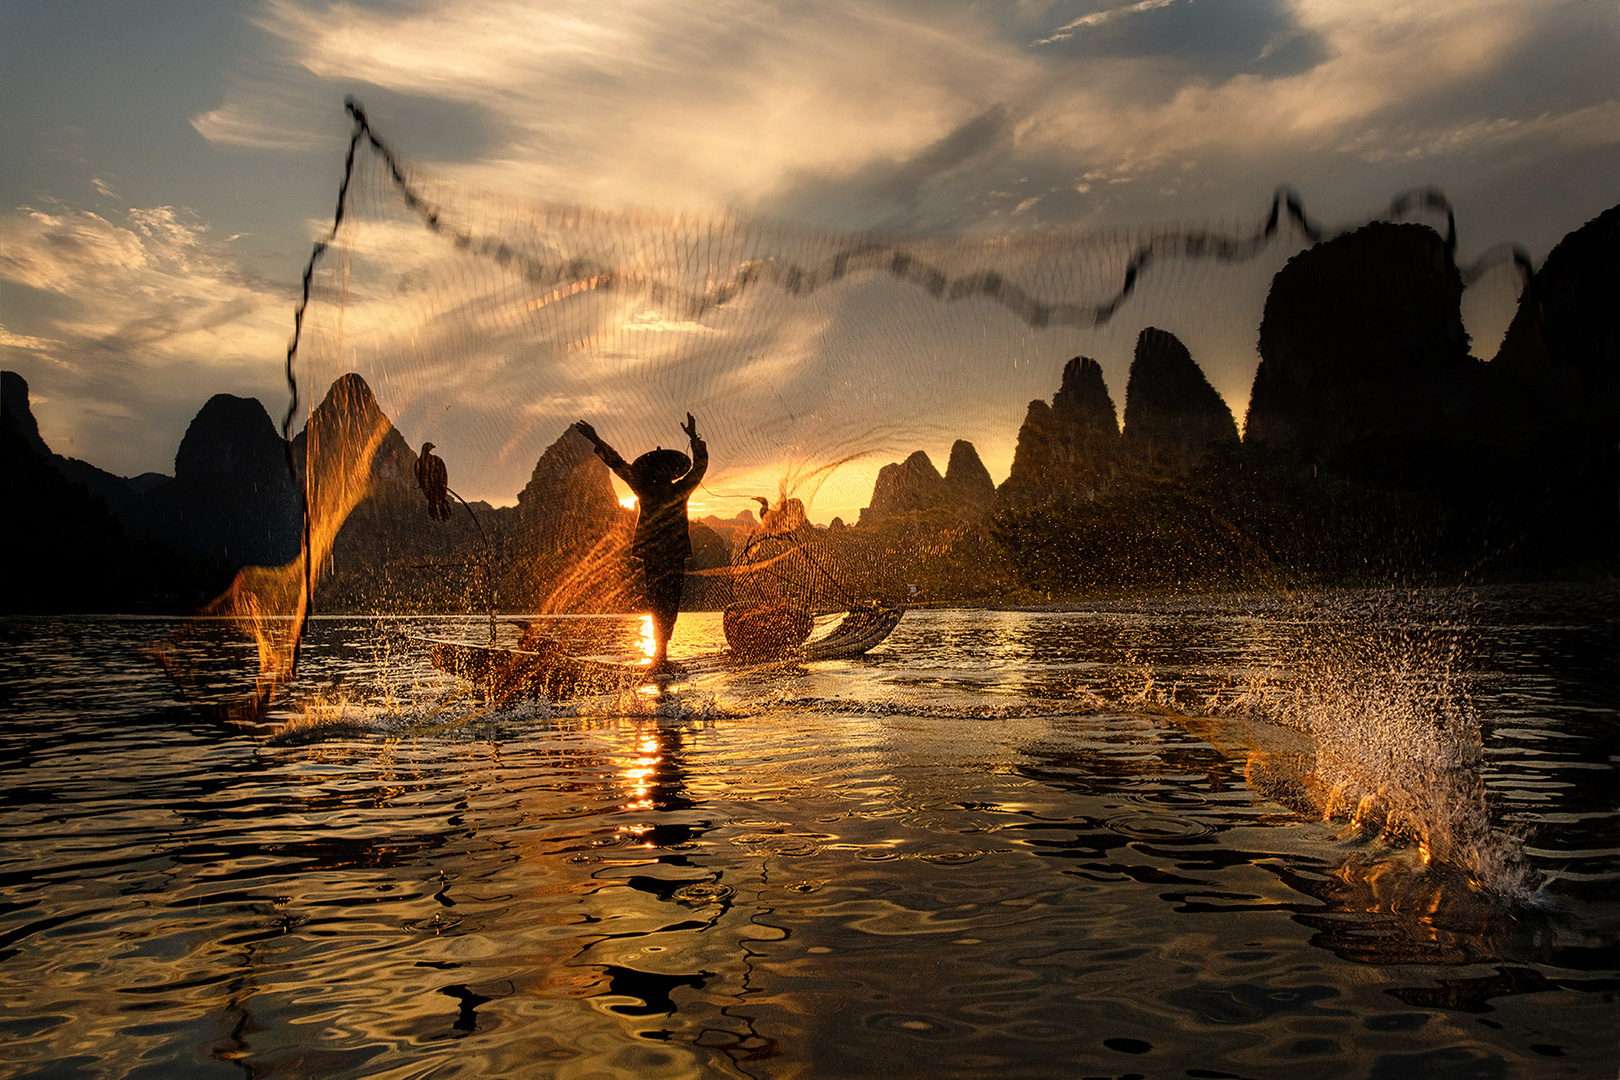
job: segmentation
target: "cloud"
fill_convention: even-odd
[[[272,285],[242,269],[227,244],[212,239],[207,224],[175,207],[137,208],[109,217],[85,210],[20,208],[0,218],[7,244],[0,251],[0,279],[16,287],[6,289],[8,327],[0,335],[5,365],[47,382],[51,411],[39,417],[46,440],[56,449],[126,473],[167,469],[186,420],[215,391],[260,394],[274,409],[281,401],[276,359],[283,352],[290,327],[291,289]],[[134,423],[134,417],[157,418],[158,423]]]
[[[1473,179],[1483,161],[1512,147],[1538,147],[1532,167],[1550,172],[1564,156],[1616,144],[1618,86],[1597,55],[1612,44],[1612,18],[1595,32],[1582,5],[1538,0],[1154,0],[1108,6],[1077,2],[942,5],[913,0],[626,0],[607,7],[594,0],[265,1],[255,18],[272,46],[245,65],[191,125],[213,144],[286,154],[343,142],[336,102],[352,91],[407,160],[452,183],[551,202],[784,216],[822,225],[936,233],[1185,220],[1260,211],[1277,181],[1300,185],[1314,212],[1320,190],[1335,191],[1346,216],[1380,206],[1399,187]],[[273,384],[289,324],[290,292],[250,279],[203,223],[166,207],[105,216],[48,205],[1,219],[0,273],[48,298],[6,320],[16,354],[103,372],[138,354],[163,373],[258,369]],[[1240,342],[1210,375],[1224,390],[1252,379],[1252,325],[1220,337]],[[379,234],[376,257],[404,270],[423,256],[409,236]],[[1556,220],[1562,206],[1515,207],[1491,239],[1520,239],[1529,213]],[[368,301],[385,299],[355,295],[350,327],[368,326]]]
[[[212,142],[251,148],[283,150],[308,149],[335,142],[331,132],[323,132],[288,123],[283,116],[267,117],[265,109],[253,109],[241,102],[231,102],[193,117],[190,122],[197,132]]]
[[[399,8],[310,0],[271,0],[259,21],[306,76],[367,95],[391,95],[390,113],[409,119],[422,101],[448,101],[482,118],[491,138],[435,166],[455,179],[557,201],[702,210],[768,210],[832,224],[928,231],[991,226],[1019,212],[1036,222],[1097,220],[1210,184],[1188,167],[1220,161],[1222,182],[1242,185],[1242,205],[1259,202],[1280,178],[1301,179],[1344,162],[1395,163],[1420,145],[1447,153],[1440,131],[1477,124],[1529,122],[1523,115],[1417,117],[1441,98],[1487,81],[1545,26],[1570,18],[1564,5],[1505,0],[1357,3],[1336,0],[1240,0],[1222,5],[1186,0],[1146,0],[1065,18],[1041,30],[1023,7],[997,24],[982,8],[839,0],[813,4],[629,0],[608,12],[585,0],[535,5],[517,0],[427,0]],[[227,103],[193,121],[212,138],[264,145],[308,138],[244,83]],[[387,133],[419,161],[437,141],[430,131],[394,126]]]
[[[877,160],[910,157],[997,105],[996,98],[1038,67],[1019,47],[966,31],[956,18],[909,18],[878,5],[630,2],[606,12],[597,4],[571,0],[541,6],[504,0],[418,6],[406,12],[275,0],[265,21],[307,71],[327,81],[365,81],[391,93],[464,102],[486,112],[502,139],[477,162],[447,162],[461,177],[566,201],[704,209],[757,206],[807,173],[844,175]]]
[[[1069,80],[1059,87],[1037,130],[1052,146],[1096,150],[1143,166],[1198,152],[1249,153],[1322,145],[1325,139],[1416,98],[1420,100],[1459,80],[1472,80],[1506,55],[1527,29],[1530,17],[1511,4],[1462,4],[1455,1],[1381,13],[1375,18],[1325,2],[1301,4],[1294,13],[1303,27],[1326,40],[1332,57],[1300,74],[1278,80],[1242,75],[1217,85],[1189,84],[1165,101],[1120,99],[1121,80]]]
[[[984,166],[1014,157],[1018,119],[1006,107],[997,106],[969,118],[934,142],[903,158],[875,160],[846,176],[831,178],[815,170],[802,177],[798,185],[773,194],[771,211],[789,217],[842,219],[849,224],[889,231],[927,231],[941,227],[959,215],[963,203],[976,210],[974,195],[983,194]],[[953,215],[951,203],[959,209]]]
[[[130,229],[120,228],[90,211],[67,211],[51,213],[23,207],[11,216],[7,226],[8,243],[0,253],[0,276],[45,292],[72,293],[90,279],[107,274],[121,274],[140,269],[148,260],[140,237]]]
[[[1471,121],[1460,125],[1417,129],[1372,129],[1346,141],[1344,149],[1370,162],[1412,161],[1439,155],[1493,151],[1521,141],[1545,138],[1566,146],[1585,147],[1620,143],[1620,102],[1612,100],[1559,114],[1544,113],[1529,120],[1501,117]]]
[[[1072,63],[1099,58],[1153,58],[1166,89],[1194,82],[1218,83],[1244,73],[1270,78],[1299,74],[1324,61],[1330,55],[1322,34],[1300,23],[1287,0],[1224,0],[1215,4],[1186,0],[1147,0],[1088,14],[1072,20],[1033,44],[1034,48]]]
[[[61,346],[63,343],[54,339],[38,337],[10,332],[4,326],[0,324],[0,347],[6,347],[39,351],[44,351]]]
[[[1036,45],[1046,45],[1071,39],[1081,30],[1102,25],[1120,17],[1166,7],[1179,0],[1139,0],[1139,2],[1112,9],[1107,9],[1082,16],[1059,27],[1048,37],[1035,42]]]

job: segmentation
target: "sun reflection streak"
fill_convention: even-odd
[[[634,746],[634,755],[619,772],[627,797],[624,810],[652,810],[655,802],[652,794],[658,769],[662,761],[658,740],[654,734],[641,734]],[[620,825],[617,832],[638,838],[651,830],[650,824]]]

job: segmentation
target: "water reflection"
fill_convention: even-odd
[[[1259,1076],[1302,1061],[1349,1076],[1427,1065],[1534,1075],[1546,1058],[1594,1074],[1611,1068],[1615,948],[1611,764],[1614,677],[1597,660],[1609,618],[1567,602],[1489,608],[1466,635],[1446,612],[1354,601],[1330,609],[1231,603],[1113,613],[910,613],[884,652],[863,660],[725,677],[672,701],[628,700],[492,712],[462,698],[369,622],[317,621],[308,660],[319,692],[367,722],[302,747],[227,732],[173,702],[161,676],[133,652],[153,627],[105,621],[1,622],[0,967],[12,1068],[89,1073],[111,1052],[127,1069],[340,1075],[640,1072],[659,1075],[1184,1073],[1187,1068]],[[1323,676],[1370,688],[1398,652],[1408,673],[1443,673],[1480,722],[1470,788],[1439,779],[1496,827],[1524,827],[1535,900],[1503,899],[1466,872],[1367,822],[1322,821],[1320,795],[1278,781],[1316,768],[1253,704],[1326,699]],[[1606,683],[1545,677],[1557,656]],[[1377,657],[1341,643],[1418,641]],[[1372,724],[1365,694],[1345,714]]]

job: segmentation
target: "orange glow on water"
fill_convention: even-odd
[[[653,782],[660,759],[657,738],[649,734],[640,736],[633,750],[634,756],[628,759],[625,766],[620,772],[627,794],[626,809],[648,809],[654,804],[651,795]],[[649,831],[650,826],[640,824],[620,827],[619,831],[635,837]]]
[[[656,654],[656,639],[652,617],[649,615],[643,617],[638,645],[643,656],[649,661]]]

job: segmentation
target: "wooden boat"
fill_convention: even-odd
[[[855,657],[863,654],[886,639],[900,620],[904,610],[874,603],[851,609],[833,630],[823,637],[787,648],[767,657],[754,652],[745,656],[729,651],[687,658],[675,672],[655,672],[647,665],[612,663],[573,656],[557,641],[540,641],[522,649],[432,640],[431,662],[437,669],[477,683],[491,699],[501,703],[539,696],[555,701],[579,696],[627,691],[654,684],[661,687],[745,665],[763,663],[788,664]]]

